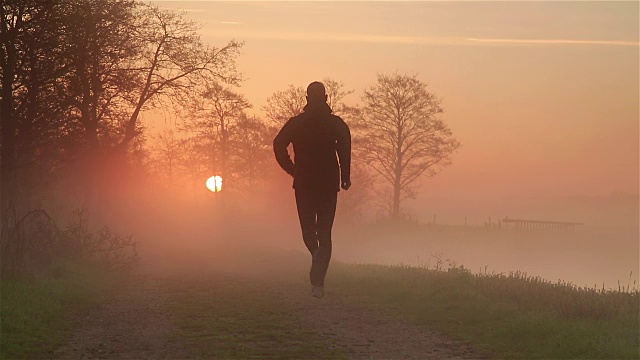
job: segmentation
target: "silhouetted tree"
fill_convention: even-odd
[[[180,101],[192,94],[197,85],[207,82],[222,82],[230,84],[237,84],[241,76],[236,72],[235,61],[242,44],[233,40],[221,47],[213,47],[202,43],[197,32],[198,27],[194,22],[173,11],[162,10],[154,6],[146,6],[139,9],[138,15],[144,20],[137,25],[144,50],[136,63],[140,65],[135,69],[145,81],[133,90],[135,100],[133,109],[128,117],[122,143],[126,145],[136,134],[136,125],[140,112],[150,106],[155,105],[154,100]]]
[[[165,129],[154,137],[154,141],[151,147],[153,155],[153,161],[156,174],[166,179],[169,185],[174,184],[174,177],[176,176],[183,161],[185,143],[182,139],[178,138],[176,132],[171,129]]]
[[[330,78],[324,78],[322,81],[325,86],[327,97],[327,102],[335,114],[343,118],[351,128],[352,140],[352,168],[351,177],[353,185],[350,190],[343,193],[339,203],[340,211],[349,218],[354,220],[362,216],[372,198],[374,182],[373,175],[367,167],[363,166],[361,153],[367,150],[362,147],[362,135],[359,129],[359,123],[355,120],[360,117],[360,109],[356,106],[347,103],[346,97],[352,94],[353,90],[346,89],[344,83]],[[264,109],[268,119],[277,126],[281,126],[292,117],[302,112],[306,102],[306,89],[302,86],[289,85],[286,90],[277,92],[270,96]]]
[[[191,119],[187,121],[186,129],[194,135],[201,151],[201,159],[207,162],[207,167],[217,174],[222,176],[226,183],[230,184],[230,177],[235,177],[229,165],[234,154],[232,143],[233,132],[239,121],[245,117],[244,111],[252,106],[244,96],[218,83],[207,84],[201,95],[201,100],[197,101],[193,108]]]
[[[344,83],[330,78],[324,78],[322,81],[325,86],[327,97],[327,103],[332,109],[334,113],[347,120],[354,117],[359,113],[359,109],[355,106],[348,104],[345,100],[346,97],[353,94],[354,90],[345,89]]]
[[[371,204],[374,199],[375,191],[375,176],[357,154],[357,152],[353,152],[354,157],[352,158],[351,171],[351,175],[353,186],[347,191],[342,192],[338,206],[338,210],[340,214],[339,221],[355,222],[363,219],[366,215],[370,215]]]
[[[267,176],[269,166],[272,160],[272,150],[271,146],[277,130],[268,126],[260,119],[256,117],[243,116],[239,120],[233,130],[233,141],[234,155],[232,159],[234,171],[237,175],[237,179],[248,187],[249,190],[253,190],[262,183]]]
[[[267,118],[275,124],[281,126],[291,118],[302,112],[306,102],[306,88],[302,86],[289,85],[286,90],[276,92],[267,98],[267,103],[264,108]],[[321,80],[325,86],[326,92],[328,97],[327,102],[334,112],[344,118],[352,117],[357,111],[357,108],[349,105],[345,102],[345,97],[353,93],[353,91],[344,89],[344,83],[328,78]]]
[[[306,90],[300,86],[289,85],[286,90],[276,92],[267,98],[267,103],[264,107],[267,118],[277,125],[282,126],[292,117],[300,113],[306,104]]]
[[[390,216],[396,221],[400,216],[401,202],[404,196],[413,196],[413,186],[423,175],[432,176],[451,163],[451,155],[460,145],[445,122],[439,116],[443,111],[436,96],[427,90],[427,84],[419,80],[416,75],[401,75],[397,73],[392,75],[378,75],[376,84],[364,91],[362,115],[358,129],[363,136],[361,145],[363,149],[361,155],[391,189]]]
[[[15,217],[38,206],[36,192],[54,184],[63,176],[76,179],[74,188],[91,186],[100,179],[126,181],[119,167],[110,164],[111,158],[136,168],[145,163],[144,134],[140,118],[141,112],[160,106],[183,104],[199,92],[195,91],[201,84],[216,82],[236,84],[240,77],[235,68],[235,61],[242,44],[233,40],[220,47],[208,46],[200,40],[196,24],[177,13],[132,0],[3,0],[0,6],[0,118],[2,136],[0,148],[2,231],[2,259],[13,256],[6,246],[7,224],[16,223],[5,216],[11,203],[16,211],[16,199],[21,198]],[[78,164],[81,171],[73,171],[71,164]],[[85,177],[78,176],[81,172],[88,173]]]
[[[58,166],[62,150],[69,150],[72,142],[70,136],[76,134],[75,129],[64,126],[69,105],[61,101],[56,91],[57,79],[68,70],[61,51],[58,47],[62,25],[60,25],[61,11],[54,3],[32,0],[3,2],[0,8],[0,40],[0,76],[2,80],[0,107],[0,115],[2,130],[1,164],[2,180],[2,209],[5,210],[10,202],[17,206],[14,200],[20,195],[23,202],[29,202],[32,194],[25,189],[42,189],[48,182],[43,181],[50,173],[53,168]]]
[[[1,176],[0,203],[2,238],[1,242],[2,264],[3,271],[14,268],[13,263],[21,263],[20,255],[25,252],[16,252],[16,248],[27,246],[18,243],[17,226],[21,217],[40,205],[46,193],[52,191],[52,176],[64,167],[63,159],[68,159],[73,151],[78,128],[65,125],[68,118],[69,104],[62,100],[57,90],[58,81],[68,70],[64,49],[61,45],[65,26],[63,19],[65,7],[58,2],[31,0],[5,0],[0,4],[0,122],[1,126],[0,155],[0,170]]]
[[[189,185],[192,195],[196,198],[203,188],[205,182],[208,177],[212,176],[211,165],[206,156],[203,160],[202,154],[210,150],[207,145],[207,143],[203,143],[201,138],[193,137],[186,137],[183,142],[183,156],[181,160],[182,169],[185,171],[186,181],[185,183]]]
[[[84,135],[84,149],[80,165],[85,178],[80,180],[86,189],[85,206],[92,209],[93,198],[101,193],[100,188],[109,187],[115,174],[122,174],[122,169],[129,166],[127,158],[135,148],[130,146],[143,134],[144,127],[140,122],[140,113],[161,106],[186,104],[194,96],[199,96],[197,89],[204,83],[218,82],[235,83],[240,79],[235,67],[235,59],[241,46],[239,42],[232,41],[221,47],[214,47],[204,44],[197,32],[197,24],[178,13],[131,0],[58,0],[70,2],[66,34],[67,52],[70,57],[70,74],[60,82],[73,107],[72,121],[81,125]],[[123,181],[123,175],[118,175],[118,180]]]
[[[67,84],[78,110],[78,119],[85,129],[87,141],[95,146],[114,146],[126,147],[141,131],[139,120],[141,112],[168,102],[184,102],[193,92],[197,85],[211,80],[236,83],[240,77],[235,70],[235,59],[241,46],[238,42],[232,41],[220,48],[208,46],[202,43],[198,34],[196,24],[176,12],[133,1],[95,0],[83,0],[73,6],[70,15],[74,20],[69,31],[70,54],[72,54],[73,73]]]

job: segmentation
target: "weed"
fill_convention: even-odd
[[[640,294],[636,286],[620,286],[618,290],[582,287],[560,280],[553,282],[518,271],[503,273],[489,273],[485,270],[475,274],[463,266],[447,260],[440,254],[434,256],[437,270],[404,266],[358,265],[334,264],[328,281],[337,288],[338,296],[376,308],[385,308],[402,318],[440,330],[454,337],[463,339],[502,358],[625,358],[637,359],[639,355]]]

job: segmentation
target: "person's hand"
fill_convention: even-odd
[[[351,185],[351,181],[349,180],[345,180],[347,181],[342,181],[341,184],[342,189],[347,190],[349,189]]]

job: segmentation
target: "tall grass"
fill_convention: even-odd
[[[21,253],[18,259],[2,266],[0,277],[0,359],[50,356],[46,353],[62,342],[76,313],[104,298],[100,296],[109,283],[124,277],[116,276],[134,268],[139,261],[136,243],[131,236],[124,236],[114,233],[106,226],[92,232],[87,225],[83,210],[77,210],[78,222],[61,229],[44,210],[35,210],[28,213],[10,228],[3,228],[3,236],[13,239]]]
[[[113,274],[108,274],[102,269],[90,266],[67,263],[56,263],[49,272],[35,276],[25,276],[1,279],[0,288],[0,359],[50,358],[52,350],[63,343],[72,328],[72,323],[78,314],[105,299],[105,291],[114,280]]]
[[[518,271],[498,274],[483,272],[473,273],[462,266],[436,266],[437,270],[431,270],[424,267],[335,264],[329,280],[336,288],[337,295],[366,305],[385,310],[411,321],[438,329],[454,337],[463,339],[499,358],[548,359],[572,358],[587,359],[640,359],[639,347],[640,325],[640,294],[637,287],[628,286],[613,290],[582,287],[562,281],[553,282]]]

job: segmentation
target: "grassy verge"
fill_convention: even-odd
[[[74,315],[87,309],[104,298],[104,292],[110,282],[109,276],[103,272],[88,267],[66,264],[57,268],[53,273],[37,277],[2,279],[0,283],[0,359],[17,359],[50,357],[53,350],[62,343],[72,328]]]
[[[545,359],[640,359],[639,345],[640,327],[639,309],[640,305],[638,291],[622,292],[579,288],[566,283],[552,283],[520,273],[505,275],[473,274],[461,267],[451,268],[447,272],[398,266],[394,267],[373,265],[348,265],[335,263],[330,271],[329,283],[335,295],[366,306],[386,310],[399,317],[440,331],[473,344],[479,349],[494,354],[500,358]]]
[[[184,345],[190,352],[190,356],[198,358],[242,359],[345,359],[346,357],[335,345],[330,343],[314,330],[304,327],[264,286],[251,280],[243,281],[233,278],[216,277],[216,280],[198,281],[175,280],[171,285],[171,297],[168,310],[178,330],[173,335],[175,341]]]

